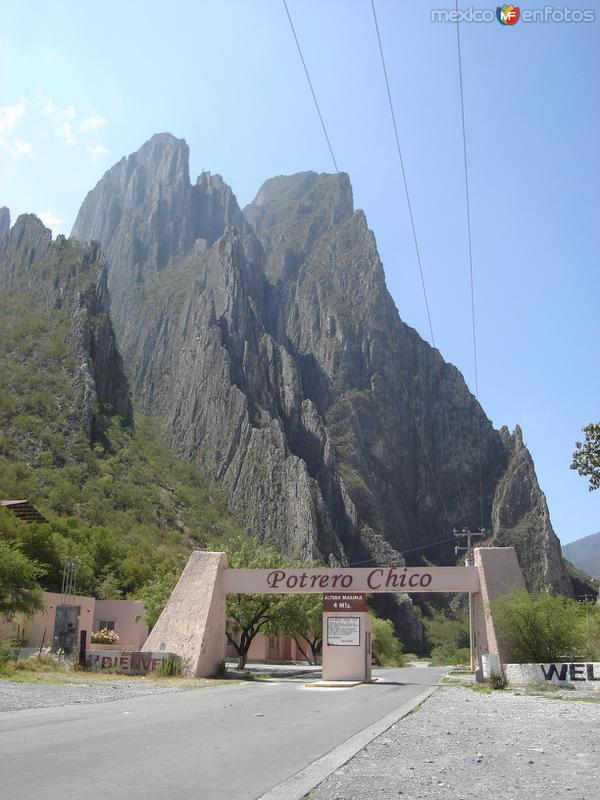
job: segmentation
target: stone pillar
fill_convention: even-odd
[[[476,676],[479,681],[482,676],[481,655],[485,653],[497,653],[501,663],[510,663],[511,658],[510,648],[499,638],[490,609],[490,602],[497,597],[508,594],[514,590],[526,590],[523,574],[519,565],[514,547],[480,547],[474,549],[474,564],[479,573],[480,591],[473,595],[477,662]]]
[[[226,595],[223,584],[223,570],[227,568],[227,558],[225,553],[196,551],[191,554],[187,564],[164,609],[142,648],[142,652],[172,652],[182,659],[182,674],[208,677],[214,675],[225,656]]]

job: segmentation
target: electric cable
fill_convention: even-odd
[[[447,543],[452,541],[456,541],[455,536],[443,539],[432,543],[409,549],[403,549],[400,554],[403,556],[408,553],[411,553],[431,548],[441,544]],[[357,562],[352,562],[345,566],[350,567],[357,567],[363,565],[367,565],[377,560],[375,559],[368,559],[368,560]]]
[[[432,345],[436,347],[432,318],[429,302],[413,211],[404,163],[388,75],[374,0],[371,0],[371,6],[382,67],[398,156],[400,164],[403,184],[408,208],[413,241],[414,245]],[[466,516],[464,498],[455,455],[454,439],[440,375],[439,363],[435,368],[444,420],[450,445],[450,457],[455,475],[459,505],[464,520]],[[431,463],[423,442],[423,449],[429,465]],[[437,481],[430,465],[432,476],[437,489]],[[446,511],[448,522],[452,524]]]
[[[472,339],[475,387],[475,398],[479,400],[478,354],[476,324],[474,279],[470,200],[466,135],[464,104],[463,75],[460,30],[458,10],[458,0],[455,0],[456,16],[457,49],[459,80],[460,98],[465,186],[467,233],[471,307]],[[483,493],[482,470],[481,436],[479,416],[477,414],[476,421],[478,453],[480,503],[480,527],[483,528]]]
[[[286,0],[282,0],[296,44],[298,51],[304,70],[317,112],[334,166],[336,174],[339,174],[338,166],[324,120],[323,116],[321,112],[309,73],[296,32],[288,7]]]

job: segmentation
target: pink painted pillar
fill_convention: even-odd
[[[322,672],[323,680],[332,681],[371,681],[371,618],[367,612],[350,612],[346,614],[324,612],[323,617],[323,631]],[[335,642],[348,642],[345,644],[335,644]]]
[[[171,652],[182,658],[182,674],[208,677],[214,675],[225,655],[226,594],[223,584],[223,571],[227,566],[227,558],[225,553],[196,551],[191,554],[187,564],[161,615],[142,648],[142,652]]]
[[[485,653],[497,653],[501,663],[510,663],[511,653],[506,643],[501,640],[496,630],[490,608],[490,603],[493,599],[508,594],[514,590],[527,590],[514,547],[480,547],[474,549],[474,564],[478,571],[480,583],[480,592],[473,594],[477,663],[478,668],[476,673],[479,681],[482,674],[481,655]]]

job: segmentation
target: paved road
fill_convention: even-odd
[[[303,681],[286,680],[240,684],[121,700],[100,705],[78,705],[0,713],[0,784],[2,797],[18,800],[80,798],[109,798],[113,800],[253,800],[419,694],[428,686],[436,684],[445,669],[404,669],[379,671],[385,682],[343,690],[305,689]]]

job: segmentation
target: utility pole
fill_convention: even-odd
[[[465,552],[465,566],[473,566],[472,540],[476,537],[484,537],[485,531],[483,528],[473,531],[465,527],[460,531],[453,529],[453,535],[459,540],[467,543],[455,546],[455,555],[463,551]],[[474,672],[476,668],[475,659],[475,636],[474,613],[472,594],[470,591],[468,595],[469,615],[469,629],[470,669]]]

